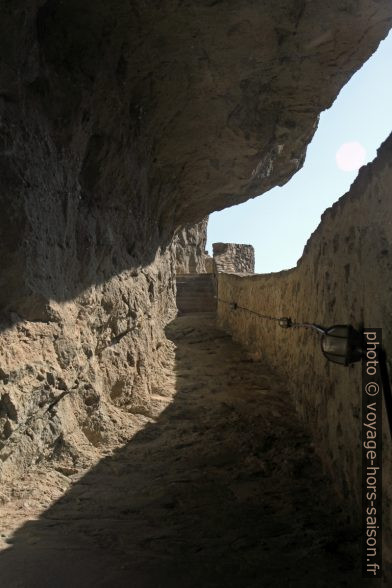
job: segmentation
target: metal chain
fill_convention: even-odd
[[[274,321],[278,322],[281,327],[286,328],[297,328],[299,327],[310,328],[318,332],[324,334],[326,330],[322,327],[313,323],[305,323],[293,322],[290,317],[275,317],[268,315],[262,314],[246,307],[241,306],[235,302],[230,302],[226,300],[222,299],[218,297],[217,300],[226,304],[230,305],[234,310],[239,309],[246,311],[257,316],[262,319]]]
[[[241,306],[234,302],[229,302],[223,299],[219,298],[217,298],[218,300],[227,304],[231,306],[235,309],[239,308],[239,309],[247,311],[260,317],[269,320],[279,321],[281,319],[279,318],[261,314],[251,309],[244,307]]]

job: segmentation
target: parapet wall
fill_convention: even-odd
[[[287,384],[287,391],[291,392],[300,414],[313,430],[319,454],[334,479],[349,511],[358,517],[358,507],[361,503],[361,366],[359,362],[348,368],[327,361],[321,353],[319,335],[307,329],[283,329],[275,322],[259,318],[242,309],[232,310],[228,302],[234,302],[259,313],[278,317],[287,316],[299,322],[308,321],[327,326],[350,323],[355,327],[382,327],[383,343],[390,362],[392,355],[392,208],[391,197],[392,175],[392,135],[380,148],[376,160],[361,170],[349,192],[323,214],[320,225],[310,238],[296,268],[272,274],[245,276],[218,274],[218,322],[263,360],[270,363]],[[392,471],[390,435],[383,405],[384,466],[383,471],[384,513],[384,562],[392,562],[392,519],[391,515],[392,493]]]
[[[253,245],[228,243],[213,243],[213,251],[214,269],[215,273],[223,272],[230,273],[254,273],[255,263],[255,257]]]

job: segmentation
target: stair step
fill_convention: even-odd
[[[176,277],[177,295],[177,306],[180,314],[185,314],[197,312],[211,312],[216,310],[216,304],[214,282],[214,278],[213,274],[193,274],[189,275],[181,275]]]

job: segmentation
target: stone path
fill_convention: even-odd
[[[263,364],[252,361],[243,349],[215,327],[213,314],[199,314],[180,317],[168,327],[168,336],[176,344],[175,393],[171,402],[157,419],[81,477],[75,479],[66,493],[40,516],[26,522],[9,537],[3,537],[6,548],[0,554],[0,581],[3,588],[209,588],[312,587],[369,585],[361,580],[357,532],[345,524],[344,505],[340,508],[333,500],[329,483],[323,476],[311,443],[298,422],[284,387]]]

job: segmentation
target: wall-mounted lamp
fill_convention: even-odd
[[[318,332],[321,336],[321,349],[325,357],[330,361],[346,366],[361,360],[363,354],[362,335],[350,325],[335,325],[328,328],[312,323],[294,323],[290,317],[283,317],[279,318],[261,314],[255,311],[239,305],[235,302],[230,302],[218,299],[229,304],[231,310],[235,311],[239,309],[249,312],[264,319],[278,322],[279,326],[283,328],[309,328]]]
[[[363,354],[362,345],[362,335],[350,325],[337,325],[327,328],[311,323],[293,323],[290,318],[284,317],[279,320],[279,325],[284,328],[295,327],[301,327],[310,328],[317,331],[321,336],[321,349],[325,357],[330,361],[346,366],[361,360]]]
[[[350,325],[335,325],[326,330],[321,339],[321,348],[324,355],[328,360],[342,365],[347,366],[362,359],[363,352],[362,347],[362,335]]]
[[[290,317],[274,317],[262,314],[255,311],[239,305],[235,302],[229,302],[219,298],[220,301],[229,305],[231,310],[235,310],[240,309],[249,312],[263,319],[278,322],[279,326],[285,329],[290,328],[309,328],[318,332],[321,336],[321,349],[324,355],[328,360],[341,365],[347,366],[361,360],[366,355],[366,343],[364,343],[363,335],[350,325],[335,325],[328,328],[312,323],[294,323]],[[377,354],[380,370],[383,390],[391,436],[392,438],[392,395],[391,386],[386,357],[385,350],[380,348]]]

